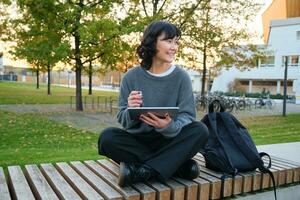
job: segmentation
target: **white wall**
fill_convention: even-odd
[[[202,85],[201,76],[199,72],[191,69],[185,69],[189,75],[191,79],[192,83],[193,91],[198,92],[202,91],[201,90]]]
[[[299,19],[299,24],[297,25],[285,26],[272,27],[271,30],[269,39],[268,43],[270,47],[270,48],[274,50],[275,60],[275,67],[281,68],[282,66],[282,56],[295,55],[300,55],[300,40],[297,40],[296,36],[296,32],[300,30],[300,17]]]
[[[275,62],[273,67],[262,67],[254,68],[249,71],[244,71],[242,72],[234,67],[227,71],[222,69],[219,76],[215,78],[211,91],[221,91],[226,92],[229,90],[228,85],[236,79],[253,80],[251,79],[268,80],[284,80],[284,68],[282,65],[282,56],[300,55],[300,40],[296,36],[296,32],[300,30],[300,18],[293,18],[286,20],[276,20],[271,22],[270,36],[268,41],[267,50],[273,52],[275,57]],[[296,81],[300,81],[300,66],[296,67],[291,67],[291,65],[288,69],[288,78]],[[292,89],[300,95],[300,89],[298,86],[299,90],[295,88]]]

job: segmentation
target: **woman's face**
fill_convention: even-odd
[[[159,61],[165,63],[172,63],[175,58],[175,55],[177,51],[179,44],[178,40],[180,39],[177,37],[175,37],[171,39],[165,39],[165,33],[162,33],[157,39],[156,47],[157,51],[156,55],[153,57],[153,61]]]

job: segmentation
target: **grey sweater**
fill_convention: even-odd
[[[151,131],[155,128],[138,120],[131,120],[127,108],[128,104],[127,99],[131,91],[142,91],[143,95],[143,106],[146,107],[158,106],[165,107],[179,107],[179,112],[176,118],[172,119],[171,123],[166,127],[162,129],[155,129],[155,131],[159,132],[165,137],[169,138],[174,137],[179,133],[184,126],[194,121],[196,116],[195,109],[194,98],[192,90],[192,86],[190,78],[186,71],[178,67],[177,66],[171,74],[161,77],[157,77],[150,74],[144,69],[138,66],[131,69],[125,74],[122,80],[119,99],[119,111],[117,115],[118,122],[122,125],[127,132],[134,134]]]

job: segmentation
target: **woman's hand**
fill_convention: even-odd
[[[128,107],[141,107],[141,106],[143,102],[142,96],[140,91],[131,91],[131,92],[128,97],[127,99],[128,103]]]
[[[147,124],[159,129],[165,128],[172,120],[172,118],[167,114],[166,113],[165,118],[161,118],[157,116],[152,113],[147,113],[147,115],[142,114],[140,117],[140,120]]]

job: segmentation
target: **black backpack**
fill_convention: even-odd
[[[201,151],[205,159],[206,167],[212,170],[225,173],[222,177],[222,186],[227,175],[235,176],[240,172],[254,171],[257,167],[262,173],[268,173],[272,179],[274,190],[275,199],[277,199],[275,182],[273,174],[269,169],[271,166],[271,159],[269,155],[263,152],[259,153],[252,139],[247,130],[234,116],[229,113],[225,112],[224,106],[217,100],[216,100],[209,105],[209,113],[205,115],[201,121],[208,127],[209,135],[207,143],[203,151]],[[263,155],[269,157],[269,162],[268,166],[264,166],[264,163],[262,159]],[[214,112],[215,105],[220,105],[216,108],[221,110],[218,112]],[[223,197],[223,186],[221,192],[221,197]]]

